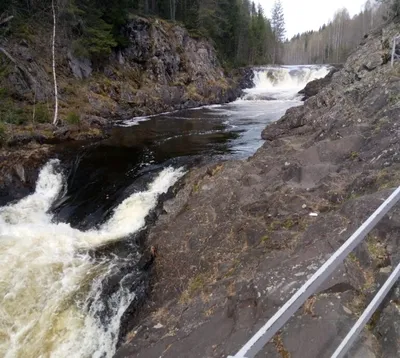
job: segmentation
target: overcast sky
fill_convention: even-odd
[[[352,16],[360,12],[360,11],[367,0],[281,0],[284,8],[287,33],[287,37],[290,38],[295,34],[311,30],[317,30],[322,25],[330,20],[333,16],[336,10],[346,7],[349,11],[350,15]],[[263,6],[266,16],[270,18],[271,9],[275,0],[255,0]]]

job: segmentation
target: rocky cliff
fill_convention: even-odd
[[[400,183],[400,63],[389,66],[391,38],[400,32],[398,23],[374,32],[350,57],[342,70],[334,74],[330,83],[301,107],[290,109],[282,119],[266,128],[262,136],[267,142],[250,160],[226,162],[195,170],[186,177],[184,186],[175,199],[164,204],[165,213],[150,232],[148,244],[158,247],[159,256],[156,261],[152,294],[138,321],[138,325],[126,338],[126,342],[119,350],[117,357],[222,357],[236,352],[356,229]],[[399,238],[400,224],[400,210],[398,205],[352,254],[263,351],[260,356],[301,358],[330,357],[394,266],[400,262]],[[351,357],[396,357],[400,355],[399,334],[399,287],[395,288],[364,331],[351,353]]]
[[[111,120],[162,112],[208,104],[225,102],[236,98],[240,91],[234,81],[226,77],[212,45],[204,39],[192,36],[183,27],[161,20],[135,17],[124,27],[123,34],[128,46],[113,53],[110,58],[94,65],[88,60],[78,58],[73,54],[70,43],[59,34],[57,49],[58,72],[60,88],[61,120],[67,120],[71,113],[78,115],[90,124],[102,124]],[[0,52],[0,66],[1,108],[10,104],[18,115],[27,117],[26,121],[32,117],[33,109],[39,107],[40,111],[45,113],[40,120],[45,121],[51,111],[53,91],[52,82],[50,45],[44,39],[49,37],[49,33],[44,29],[40,29],[26,37],[11,35],[2,41],[2,46],[11,57],[6,56]],[[5,116],[6,109],[0,108]]]
[[[53,106],[53,86],[50,38],[50,29],[38,27],[21,29],[0,40],[0,108],[0,203],[21,197],[31,190],[35,181],[38,167],[43,161],[54,153],[54,145],[60,142],[99,139],[104,137],[104,127],[116,120],[234,100],[241,92],[241,78],[233,79],[225,75],[213,46],[205,39],[190,35],[184,27],[161,20],[133,17],[123,30],[128,46],[113,53],[110,57],[95,65],[88,60],[77,58],[71,50],[71,42],[60,33],[57,42],[57,70],[59,89],[61,127],[56,129],[51,125]]]

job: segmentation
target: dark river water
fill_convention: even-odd
[[[121,122],[112,130],[110,138],[100,143],[69,147],[61,158],[50,161],[41,171],[34,194],[0,209],[0,333],[0,356],[34,358],[40,356],[77,358],[113,356],[127,315],[146,290],[146,276],[142,269],[138,233],[151,224],[148,217],[157,205],[159,198],[191,168],[214,160],[247,159],[262,145],[261,133],[267,124],[277,120],[292,106],[301,105],[297,92],[310,80],[327,75],[327,67],[262,68],[255,71],[255,87],[247,91],[242,99],[229,104],[205,107]]]
[[[68,182],[68,192],[53,209],[59,216],[59,220],[69,222],[84,229],[103,221],[112,208],[117,205],[133,190],[143,187],[160,168],[168,166],[189,168],[213,160],[242,159],[249,157],[262,145],[261,132],[269,122],[277,120],[288,108],[302,103],[295,100],[265,101],[250,101],[240,100],[233,103],[183,111],[127,121],[114,128],[109,139],[99,145],[72,149],[78,153],[72,156],[74,160]]]

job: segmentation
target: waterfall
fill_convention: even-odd
[[[68,224],[54,221],[50,210],[53,203],[65,190],[66,183],[57,160],[52,160],[45,165],[40,172],[34,193],[16,203],[0,208],[0,356],[8,358],[65,357],[71,358],[76,357],[110,357],[114,355],[119,335],[121,319],[125,311],[135,298],[135,293],[123,281],[133,279],[130,272],[119,282],[116,289],[104,298],[102,287],[104,280],[115,272],[118,261],[117,257],[94,258],[90,251],[102,245],[122,239],[144,228],[147,215],[157,204],[159,196],[167,191],[184,174],[182,169],[167,168],[161,171],[145,190],[133,194],[116,207],[109,220],[99,227],[87,231],[83,231],[73,228]],[[133,255],[139,261],[139,253]]]
[[[243,99],[248,100],[291,100],[296,98],[298,92],[305,87],[308,82],[325,77],[329,72],[330,68],[327,66],[285,66],[283,67],[261,67],[253,69],[254,75],[254,87],[246,90]]]

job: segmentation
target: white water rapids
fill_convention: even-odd
[[[121,317],[136,295],[121,286],[110,298],[112,313],[106,323],[99,313],[104,309],[101,297],[102,281],[112,270],[116,263],[111,259],[93,259],[86,250],[121,239],[145,227],[145,218],[156,205],[159,195],[166,192],[183,174],[182,169],[167,168],[161,171],[145,191],[136,193],[124,200],[114,211],[110,219],[99,228],[86,231],[76,230],[66,223],[54,222],[49,210],[52,204],[65,189],[65,182],[57,160],[52,160],[44,166],[40,173],[34,193],[14,204],[0,208],[0,356],[5,358],[72,357],[112,357],[115,352],[120,326]]]
[[[181,169],[168,168],[161,171],[144,191],[133,194],[116,207],[108,220],[100,226],[87,231],[78,230],[63,222],[57,222],[50,211],[56,200],[66,192],[66,181],[61,172],[59,161],[53,160],[46,164],[40,173],[34,193],[16,203],[0,208],[0,357],[11,358],[110,358],[114,355],[120,330],[122,317],[135,298],[135,293],[129,285],[135,278],[135,273],[128,270],[125,277],[119,277],[111,293],[104,294],[106,279],[118,272],[121,258],[113,256],[115,252],[100,258],[90,252],[105,244],[126,238],[144,228],[146,217],[157,204],[159,195],[166,192],[184,173]],[[135,168],[135,159],[148,165],[148,158],[184,158],[197,155],[207,156],[222,143],[224,153],[231,149],[230,159],[236,152],[239,158],[250,157],[263,143],[259,135],[267,124],[277,120],[291,107],[301,105],[299,91],[311,80],[325,76],[330,68],[321,66],[302,66],[298,67],[265,67],[255,69],[254,88],[245,90],[243,98],[231,103],[172,113],[154,117],[137,118],[122,124],[133,129],[126,128],[114,138],[117,144],[100,149],[100,159],[107,158],[107,163],[129,161],[129,169]],[[226,130],[238,134],[229,142],[222,142]],[[133,147],[112,152],[121,143],[134,143]],[[134,159],[140,149],[146,154]],[[132,261],[139,260],[138,254],[134,251]],[[95,169],[100,165],[96,161],[91,168]],[[113,170],[114,166],[108,165],[106,170]],[[149,147],[155,152],[148,154]],[[120,172],[125,176],[125,170]]]
[[[244,97],[245,100],[291,100],[295,98],[300,90],[304,88],[308,82],[325,77],[329,72],[329,66],[283,66],[281,67],[262,67],[254,69],[254,77],[253,81],[255,86],[253,88],[245,90],[246,95]]]

